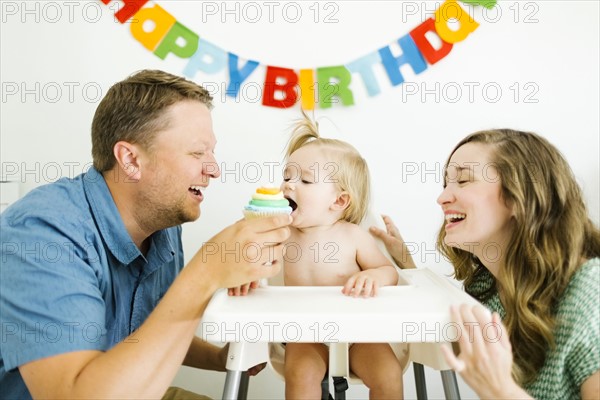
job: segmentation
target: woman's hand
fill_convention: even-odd
[[[472,387],[481,398],[524,399],[532,399],[515,381],[512,376],[513,359],[511,346],[506,329],[502,323],[497,313],[492,314],[484,307],[463,304],[459,307],[453,305],[450,310],[452,321],[457,324],[460,352],[457,357],[449,346],[442,346],[442,352],[447,362],[452,369],[459,373],[468,385]]]
[[[383,214],[382,217],[386,227],[386,232],[376,227],[370,227],[369,232],[375,237],[383,241],[384,244],[397,265],[401,268],[417,268],[408,249],[404,241],[397,228],[389,216]]]

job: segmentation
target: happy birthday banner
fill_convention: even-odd
[[[353,73],[358,74],[366,87],[369,96],[377,96],[381,91],[372,67],[377,64],[382,65],[392,85],[396,86],[405,82],[400,67],[408,63],[416,75],[422,73],[430,65],[434,65],[449,54],[454,44],[464,40],[480,25],[454,0],[445,0],[431,17],[396,41],[403,53],[399,56],[393,56],[390,46],[386,46],[344,65],[320,67],[313,69],[293,69],[266,65],[262,99],[262,105],[280,108],[292,107],[300,100],[302,109],[327,108],[339,102],[345,106],[354,105],[354,97],[350,87]],[[198,71],[208,74],[219,73],[227,67],[229,71],[229,80],[225,95],[236,98],[242,84],[260,65],[259,61],[241,60],[237,55],[222,49],[196,34],[157,4],[148,0],[121,0],[125,5],[114,14],[121,25],[130,20],[130,29],[133,37],[149,50],[163,60],[170,54],[189,60],[183,72],[186,77],[193,78]],[[463,3],[491,8],[496,4],[496,0],[462,0]],[[439,38],[441,45],[436,49],[425,35],[432,33]],[[144,30],[144,23],[151,22],[152,30]],[[101,0],[106,6],[113,0]]]

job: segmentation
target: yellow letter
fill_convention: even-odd
[[[462,41],[480,25],[454,0],[446,0],[435,13],[435,29],[439,36],[445,41],[449,43],[456,43]],[[452,19],[458,21],[460,26],[458,30],[452,30],[447,23]]]
[[[166,35],[176,22],[175,18],[161,7],[157,4],[152,7],[143,8],[135,14],[135,22],[132,21],[130,30],[133,36],[145,47],[150,51],[154,51],[157,46]],[[147,21],[154,23],[154,28],[150,31],[144,30],[144,23]]]

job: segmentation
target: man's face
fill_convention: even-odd
[[[209,184],[209,179],[217,177],[221,174],[214,155],[216,140],[213,130],[210,112],[205,105],[197,101],[182,101],[170,106],[164,116],[168,122],[166,128],[157,134],[150,152],[146,152],[146,161],[143,165],[136,202],[138,206],[136,213],[138,222],[148,225],[142,228],[153,231],[198,219],[200,215],[200,204],[204,198],[204,191]]]

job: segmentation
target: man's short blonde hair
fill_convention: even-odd
[[[95,113],[92,124],[92,153],[94,166],[98,171],[103,172],[112,169],[116,161],[113,152],[113,147],[117,142],[122,141],[139,144],[149,151],[157,133],[166,127],[169,121],[164,116],[167,109],[175,103],[188,100],[201,102],[211,109],[212,105],[212,98],[206,89],[199,85],[184,78],[158,70],[143,70],[132,75],[126,79],[113,85],[100,103]]]

